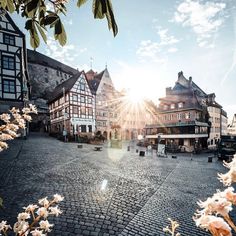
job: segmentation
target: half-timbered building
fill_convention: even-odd
[[[92,93],[85,74],[84,72],[78,72],[78,73],[57,86],[53,92],[52,97],[49,102],[49,106],[51,125],[51,132],[53,133],[62,134],[64,130],[69,136],[82,135],[86,134],[88,136],[93,134],[95,130],[95,98]]]
[[[17,107],[21,107],[24,105],[24,101],[28,100],[28,93],[29,89],[27,69],[25,37],[23,33],[19,29],[8,14],[4,12],[1,12],[0,19],[0,76],[0,113],[5,112],[14,106]]]

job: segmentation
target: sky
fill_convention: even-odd
[[[158,98],[165,96],[165,87],[174,87],[178,72],[182,70],[186,78],[192,77],[194,82],[207,93],[215,93],[217,102],[221,104],[227,113],[230,121],[236,110],[236,0],[180,0],[176,1],[172,0],[113,0],[112,3],[119,30],[118,35],[114,38],[112,32],[108,30],[106,20],[94,20],[92,12],[92,0],[88,1],[80,10],[76,6],[76,0],[70,0],[67,6],[68,10],[67,16],[62,18],[66,29],[68,40],[66,45],[62,48],[53,38],[49,31],[47,45],[42,41],[38,51],[75,68],[87,71],[91,68],[95,71],[99,72],[105,69],[106,65],[115,86],[119,90],[123,88],[130,89],[142,96],[150,98],[158,105]],[[27,34],[27,44],[30,49],[29,36],[24,29],[24,21],[17,15],[12,16],[20,29]]]

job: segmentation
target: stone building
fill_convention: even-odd
[[[178,72],[178,79],[173,88],[166,88],[166,96],[159,99],[160,103],[158,109],[157,123],[154,125],[148,125],[145,127],[146,131],[146,138],[154,142],[158,143],[158,135],[162,141],[167,147],[173,151],[178,151],[181,147],[183,151],[187,151],[189,152],[203,148],[207,148],[207,141],[209,134],[210,123],[209,122],[209,116],[207,111],[206,96],[205,92],[200,89],[192,80],[192,78],[186,79],[183,74],[183,72]]]
[[[91,88],[96,97],[96,132],[101,132],[101,133],[106,139],[110,139],[111,138],[112,128],[114,125],[119,125],[118,122],[119,112],[118,108],[119,102],[119,94],[115,89],[112,80],[108,71],[107,68],[106,69],[99,73],[97,73],[92,70],[88,71],[86,74],[87,77]]]
[[[230,124],[228,125],[227,134],[234,135],[236,135],[236,114],[234,114],[233,118]]]
[[[90,136],[95,132],[95,98],[91,91],[91,89],[84,72],[77,72],[77,74],[66,80],[57,86],[54,90],[49,101],[49,106],[51,125],[51,133],[62,135],[65,130],[67,135],[71,137],[81,136],[85,135]]]
[[[209,115],[209,120],[211,125],[208,140],[208,148],[211,149],[215,149],[220,139],[221,133],[221,120],[222,106],[218,104],[215,100],[215,95],[214,93],[207,95],[207,108]]]
[[[8,14],[1,12],[0,19],[0,29],[1,27],[0,36],[0,57],[1,61],[0,66],[0,113],[8,111],[12,106],[22,108],[28,100],[29,96],[29,81],[27,69],[26,50],[25,40],[25,36],[19,29]]]
[[[215,149],[220,138],[226,131],[227,117],[227,113],[223,110],[221,105],[215,102],[215,93],[207,94],[192,81],[192,76],[187,79],[184,77],[183,72],[178,72],[178,79],[173,88],[166,88],[166,97],[160,98],[160,102],[158,110],[158,122],[154,125],[146,125],[146,138],[147,138],[158,143],[158,136],[167,147],[172,150],[185,151],[191,152],[207,148]]]
[[[222,108],[221,110],[221,135],[227,135],[228,133],[227,126],[228,128],[228,119],[226,111],[225,112]]]
[[[36,131],[42,130],[47,131],[50,126],[49,121],[49,111],[47,102],[51,98],[53,90],[55,89],[55,87],[68,79],[77,73],[79,71],[58,61],[40,53],[29,49],[27,51],[28,67],[29,75],[31,90],[31,102],[37,106],[38,111],[38,115],[33,117],[33,121],[30,125],[32,130],[38,130]]]

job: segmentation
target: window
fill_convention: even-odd
[[[81,107],[81,115],[85,115],[86,113],[85,107]]]
[[[164,110],[167,110],[168,109],[168,105],[164,105]]]
[[[183,108],[183,103],[181,102],[179,103],[178,104],[178,108]]]
[[[80,99],[81,103],[85,103],[85,97],[83,96],[82,95]]]
[[[57,69],[57,76],[59,76],[59,71]]]
[[[11,80],[3,80],[3,91],[6,93],[15,93],[15,81]]]
[[[78,101],[78,96],[74,94],[72,96],[72,101]]]
[[[14,46],[15,44],[15,37],[13,35],[5,34],[3,36],[3,41],[5,44],[12,45]]]
[[[78,112],[77,106],[73,106],[73,113],[75,114],[79,113]]]
[[[15,61],[14,57],[8,56],[3,55],[2,58],[2,65],[3,69],[7,69],[14,70],[15,68]]]
[[[85,91],[85,84],[84,83],[80,83],[80,90]]]
[[[171,109],[174,109],[175,108],[175,104],[171,104]]]
[[[81,131],[82,133],[86,133],[86,125],[81,125]]]
[[[93,109],[92,108],[88,108],[88,115],[93,115]]]
[[[88,98],[88,104],[92,104],[92,98]]]

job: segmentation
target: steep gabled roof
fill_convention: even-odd
[[[94,93],[95,92],[96,92],[103,76],[105,71],[104,69],[103,71],[97,74],[92,78],[94,79],[90,79],[89,82],[90,86]]]
[[[53,69],[61,71],[68,74],[74,75],[78,73],[78,70],[75,69],[56,60],[40,53],[39,52],[28,49],[27,48],[27,53],[28,63],[40,64],[41,65],[53,68]]]
[[[24,34],[18,27],[12,19],[7,12],[3,13],[5,14],[5,16],[7,19],[9,21],[16,32],[20,34],[18,35],[24,36],[22,37],[26,36]]]
[[[54,90],[52,94],[52,96],[50,100],[47,102],[50,103],[63,96],[63,88],[65,89],[65,93],[71,90],[74,85],[82,73],[83,72],[76,72],[78,73],[67,80],[57,86]]]

